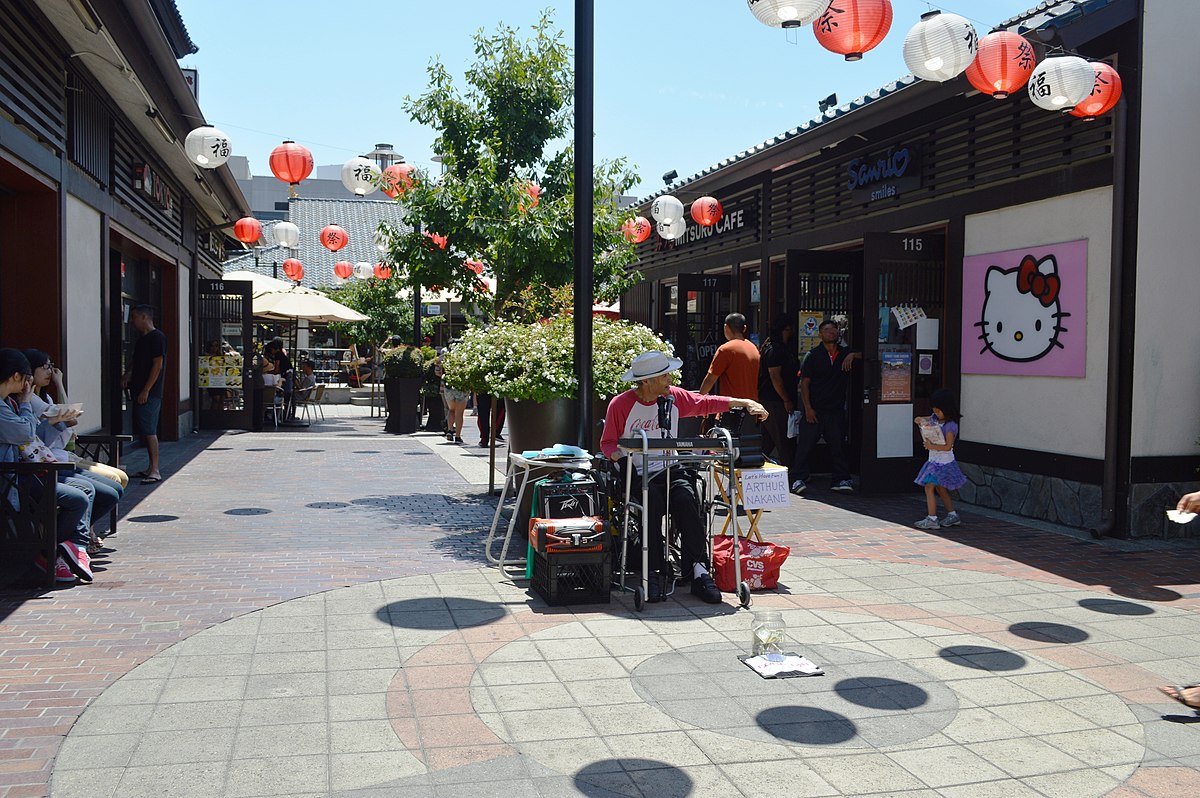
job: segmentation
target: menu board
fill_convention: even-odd
[[[242,359],[229,356],[199,356],[198,361],[198,382],[200,388],[231,388],[240,389],[242,385]]]

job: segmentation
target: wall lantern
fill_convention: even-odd
[[[392,272],[391,267],[381,261],[373,266],[373,276],[379,279],[385,280],[390,279]]]
[[[299,229],[295,224],[284,221],[276,224],[272,229],[272,234],[275,240],[278,245],[290,249],[298,248],[300,237]]]
[[[979,41],[976,57],[964,74],[975,89],[996,99],[1004,99],[1027,84],[1036,64],[1036,59],[1032,45],[1019,34],[1003,30],[989,33]]]
[[[1099,62],[1091,62],[1095,77],[1092,93],[1075,107],[1069,114],[1087,120],[1091,120],[1108,112],[1114,108],[1122,95],[1122,80],[1116,70],[1107,63]]]
[[[354,272],[354,265],[348,261],[338,261],[334,266],[334,273],[336,277],[343,280],[348,279]]]
[[[299,282],[304,278],[304,270],[300,260],[293,258],[288,258],[283,263],[284,274],[292,281]]]
[[[893,11],[890,0],[833,0],[826,11],[813,23],[813,29],[819,44],[826,49],[844,56],[847,61],[860,61],[863,54],[879,45],[887,35],[893,19]]]
[[[298,184],[312,173],[314,163],[312,154],[308,149],[290,140],[286,140],[274,149],[269,158],[269,167],[274,175],[280,180],[294,186]]]
[[[974,27],[968,20],[956,14],[932,11],[922,15],[919,22],[908,32],[903,45],[903,57],[911,73],[917,77],[931,82],[945,82],[962,74],[975,59],[978,45],[978,36]]]
[[[373,276],[374,272],[373,266],[369,263],[365,262],[359,262],[354,265],[353,270],[354,276],[360,279],[368,279]]]
[[[323,246],[332,252],[336,252],[344,247],[348,244],[349,238],[345,230],[336,224],[330,224],[323,228],[320,234],[320,241]]]
[[[1034,104],[1044,109],[1054,111],[1070,111],[1089,96],[1095,83],[1095,74],[1089,62],[1077,56],[1064,56],[1048,57],[1035,67],[1028,83],[1028,93]]]
[[[346,161],[343,165],[341,171],[341,180],[346,189],[358,196],[366,196],[379,189],[381,172],[377,164],[369,159],[361,156],[357,156]]]
[[[411,190],[418,182],[418,175],[415,167],[407,163],[399,163],[391,165],[384,169],[381,178],[381,188],[384,194],[391,198],[396,199]]]
[[[658,222],[671,222],[677,220],[682,220],[684,212],[684,207],[681,201],[674,196],[668,194],[655,199],[651,207],[651,216]]]
[[[185,153],[194,164],[207,169],[215,169],[225,164],[228,160],[232,153],[230,141],[226,134],[213,126],[201,126],[191,131],[185,138],[184,145]]]
[[[263,229],[261,222],[253,217],[244,217],[235,222],[234,227],[234,236],[241,242],[249,245],[253,245],[261,238]]]
[[[824,13],[830,4],[830,0],[747,0],[748,8],[762,24],[775,28],[792,28],[805,26],[813,22]]]
[[[638,244],[645,242],[649,237],[653,230],[651,222],[643,216],[627,219],[622,225],[621,230],[627,240],[633,243]]]
[[[703,227],[710,227],[716,224],[723,216],[723,207],[718,200],[710,196],[704,196],[694,201],[690,208],[691,218]]]

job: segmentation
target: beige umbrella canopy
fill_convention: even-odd
[[[253,283],[253,313],[255,317],[279,320],[303,319],[316,322],[358,322],[367,320],[366,316],[331,299],[322,293],[248,271],[236,271],[224,274],[225,280],[247,280]]]

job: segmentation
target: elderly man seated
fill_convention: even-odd
[[[616,396],[609,403],[600,448],[609,459],[618,460],[625,454],[618,447],[619,438],[635,437],[637,430],[644,430],[653,437],[677,436],[679,418],[720,413],[732,408],[744,408],[762,421],[769,415],[758,401],[740,398],[698,395],[672,385],[672,373],[681,368],[683,362],[662,352],[646,352],[636,357],[623,379],[636,383],[635,387]],[[710,574],[706,530],[701,511],[694,472],[679,465],[669,465],[663,461],[650,461],[647,474],[641,474],[641,458],[632,458],[637,471],[634,478],[636,489],[640,492],[642,479],[649,479],[647,517],[649,530],[659,529],[665,511],[669,513],[680,535],[684,578],[691,578],[691,592],[707,603],[721,603],[721,594]],[[665,573],[664,539],[651,533],[649,543],[649,601],[661,601],[670,575]],[[666,400],[664,413],[669,409],[669,429],[664,431],[659,424],[660,396]],[[669,484],[670,507],[665,507]]]

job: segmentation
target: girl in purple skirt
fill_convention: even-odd
[[[914,524],[918,528],[927,530],[960,525],[961,521],[953,505],[949,492],[963,486],[967,481],[958,465],[953,452],[953,447],[959,432],[958,422],[960,418],[957,400],[949,390],[939,388],[930,398],[932,409],[931,420],[939,425],[946,442],[939,445],[924,441],[925,448],[929,451],[928,460],[922,467],[914,481],[925,489],[927,505],[927,516]],[[938,523],[935,491],[945,507],[948,514]]]

